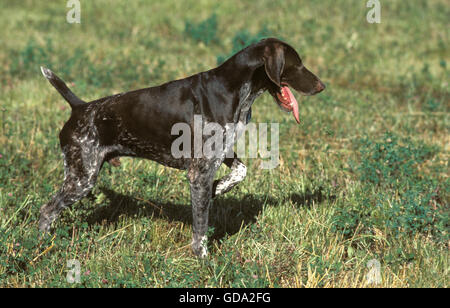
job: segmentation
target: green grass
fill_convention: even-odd
[[[81,24],[67,24],[65,2],[0,1],[0,287],[88,286],[93,287],[367,287],[368,260],[377,259],[381,265],[381,287],[449,287],[449,189],[448,170],[449,148],[449,23],[450,8],[445,0],[382,1],[382,24],[367,24],[365,1],[243,1],[82,1]],[[307,66],[327,84],[326,91],[317,96],[300,98],[301,126],[278,109],[268,93],[256,101],[253,110],[253,122],[280,122],[280,166],[273,170],[259,170],[260,159],[247,160],[248,176],[237,188],[216,200],[211,210],[210,255],[205,261],[195,258],[189,248],[192,223],[189,191],[184,172],[162,167],[151,161],[124,158],[119,168],[105,166],[91,195],[64,212],[55,229],[54,236],[39,240],[37,228],[39,209],[60,186],[63,176],[63,165],[57,135],[70,113],[68,105],[40,74],[39,65],[45,65],[69,82],[75,93],[85,100],[158,84],[213,68],[240,47],[262,36],[269,35],[284,39],[298,50]],[[81,264],[81,284],[70,285],[66,282],[67,262],[76,258]]]

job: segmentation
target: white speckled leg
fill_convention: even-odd
[[[195,239],[195,233],[194,236],[192,243],[191,241],[191,246],[194,252],[198,257],[203,258],[207,257],[208,254],[207,243],[208,240],[206,235],[200,237],[199,239]]]
[[[85,150],[79,146],[72,145],[63,149],[65,170],[64,183],[59,191],[48,203],[41,207],[40,212],[39,229],[43,232],[49,232],[51,225],[57,218],[61,211],[86,196],[91,190],[95,183],[103,161],[103,156],[97,152]]]
[[[239,183],[246,177],[247,169],[246,167],[239,159],[235,158],[231,165],[231,173],[227,175],[215,182],[214,188],[214,192],[215,196],[225,193],[229,191]]]
[[[214,177],[216,172],[223,160],[222,158],[217,158],[212,160],[202,159],[194,160],[191,164],[188,171],[188,178],[190,182],[192,211],[193,215],[193,240],[191,246],[194,253],[201,258],[207,257],[207,238],[206,234],[208,230],[208,216],[209,210],[212,200],[212,190]]]

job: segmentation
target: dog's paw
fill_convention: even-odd
[[[207,257],[208,256],[207,241],[207,237],[205,236],[203,237],[202,237],[200,241],[193,241],[191,244],[191,248],[195,255],[200,258],[202,259]]]
[[[51,224],[50,220],[44,216],[41,216],[39,220],[39,224],[38,225],[39,231],[43,234],[47,234],[50,232]]]

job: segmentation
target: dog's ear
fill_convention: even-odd
[[[263,58],[264,60],[265,70],[268,76],[277,86],[281,87],[281,77],[285,64],[285,54],[284,47],[280,44],[272,44],[265,47],[264,52]]]

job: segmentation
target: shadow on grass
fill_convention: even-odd
[[[332,195],[327,195],[322,187],[320,187],[312,192],[309,190],[302,194],[294,193],[290,195],[290,199],[294,205],[298,206],[299,207],[305,207],[309,208],[314,204],[320,203],[326,200],[328,200],[332,201],[336,199],[336,196]]]
[[[108,206],[101,207],[96,209],[87,216],[86,220],[89,225],[100,224],[113,224],[117,222],[121,216],[134,217],[152,217],[165,219],[170,222],[175,221],[187,224],[192,225],[192,212],[190,204],[179,204],[168,202],[162,202],[154,200],[143,200],[130,196],[122,194],[106,188],[101,188],[102,192],[106,195],[110,202]],[[209,213],[209,225],[214,228],[214,232],[210,239],[219,240],[223,238],[227,235],[231,235],[238,232],[240,228],[255,222],[264,205],[277,205],[277,200],[271,197],[255,195],[249,195],[239,198],[223,196],[215,199]]]
[[[100,188],[109,200],[111,204],[96,209],[87,216],[86,220],[89,225],[102,224],[115,224],[122,216],[133,217],[152,217],[164,219],[170,222],[174,221],[192,225],[192,214],[190,204],[179,204],[168,202],[162,202],[154,200],[144,200],[116,192],[107,188]],[[225,195],[214,199],[209,215],[209,225],[214,228],[214,232],[210,239],[219,241],[227,235],[232,235],[238,232],[241,228],[254,223],[265,205],[277,206],[284,201],[273,197],[265,195],[259,195],[249,194],[239,198]],[[310,206],[313,202],[317,203],[322,201],[327,198],[323,194],[321,189],[313,193],[299,194],[294,193],[290,195],[289,199],[296,207]]]

